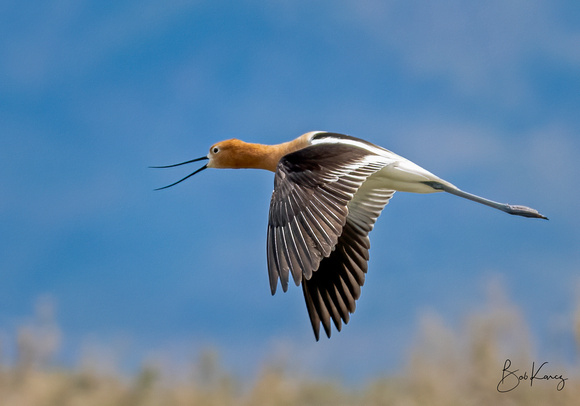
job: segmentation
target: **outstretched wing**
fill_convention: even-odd
[[[360,296],[368,266],[370,242],[368,236],[381,212],[396,191],[381,188],[379,182],[374,182],[372,174],[348,205],[349,213],[341,235],[335,247],[330,256],[322,260],[317,271],[313,274],[311,278],[303,281],[302,286],[308,312],[316,339],[319,339],[320,324],[322,324],[327,336],[331,337],[331,319],[339,332],[342,327],[342,322],[347,324],[351,314],[355,311],[356,301]]]
[[[359,297],[368,258],[368,233],[393,192],[382,190],[378,182],[371,181],[371,176],[388,164],[389,160],[363,149],[337,144],[320,144],[311,146],[287,155],[280,160],[275,177],[275,186],[270,206],[267,243],[268,269],[272,294],[276,291],[277,283],[280,278],[283,291],[287,290],[290,272],[297,286],[302,281],[308,310],[317,339],[320,321],[324,326],[330,336],[330,317],[340,330],[341,319],[348,322],[348,314],[354,312],[354,301]]]

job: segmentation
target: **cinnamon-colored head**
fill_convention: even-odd
[[[236,139],[225,140],[212,145],[207,156],[176,164],[164,166],[157,166],[153,168],[168,168],[182,165],[204,160],[208,160],[208,163],[197,170],[178,181],[158,189],[164,189],[175,185],[208,168],[230,168],[234,169],[243,168],[248,168],[263,169],[275,172],[279,161],[283,156],[287,154],[308,146],[311,138],[311,133],[307,133],[292,141],[276,145],[268,145],[249,143]]]
[[[211,146],[208,156],[209,161],[207,165],[208,168],[234,168],[232,169],[245,168],[263,169],[275,172],[279,159],[289,151],[278,145],[268,145],[249,143],[236,139],[229,139],[215,144]]]
[[[256,160],[259,158],[260,146],[256,144],[249,144],[237,139],[229,139],[212,145],[207,156],[209,160],[208,165],[207,163],[208,168],[231,168],[235,169],[240,168],[255,168],[257,163]]]

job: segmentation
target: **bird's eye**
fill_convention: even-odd
[[[216,154],[220,151],[219,147],[215,146],[212,149],[212,153],[215,154]]]

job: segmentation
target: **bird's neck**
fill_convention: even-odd
[[[288,154],[299,150],[308,146],[310,138],[309,133],[307,133],[291,141],[274,145],[268,145],[249,143],[244,143],[243,154],[246,158],[243,167],[269,170],[270,171],[275,172],[279,161],[284,156]]]

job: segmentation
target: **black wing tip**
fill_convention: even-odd
[[[322,325],[324,329],[327,339],[330,339],[332,335],[332,329],[329,322],[328,326],[321,321],[319,321],[318,325],[314,326],[314,323],[313,326],[313,330],[316,341],[317,343],[320,339],[320,325]],[[342,323],[343,321],[344,325],[348,324],[348,320],[341,319],[337,320],[333,319],[337,332],[341,332],[342,328]]]

